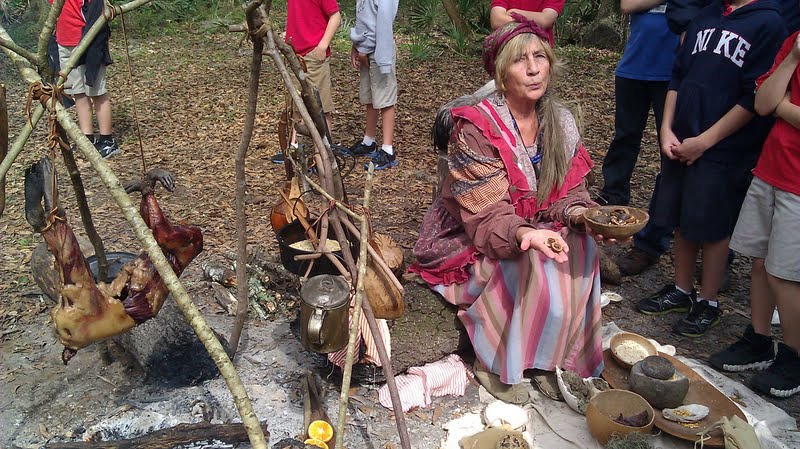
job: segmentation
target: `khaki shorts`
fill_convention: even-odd
[[[322,105],[322,112],[328,114],[333,113],[335,108],[332,96],[332,89],[330,63],[330,58],[326,57],[325,59],[321,60],[313,56],[313,51],[302,57],[306,65],[306,75],[309,82],[316,87],[319,93]],[[299,113],[296,109],[293,114],[293,118],[298,122],[302,120]],[[292,76],[293,81],[299,93],[300,89],[300,85],[296,77]]]
[[[106,92],[106,65],[101,65],[96,78],[94,86],[85,85],[85,77],[86,65],[80,65],[72,69],[68,75],[64,85],[64,92],[70,95],[77,95],[81,94],[93,97],[104,95]],[[62,67],[65,65],[75,47],[64,47],[59,44],[59,60]]]
[[[361,67],[360,72],[359,100],[361,104],[371,104],[374,109],[381,109],[395,105],[397,102],[398,89],[394,64],[391,72],[387,74],[380,73],[379,67],[375,61],[374,53],[369,55],[369,67]],[[396,59],[396,49],[395,51],[395,61]]]
[[[755,176],[746,195],[730,244],[730,248],[747,256],[765,259],[765,268],[768,273],[778,278],[800,283],[800,209],[800,196],[775,188]]]

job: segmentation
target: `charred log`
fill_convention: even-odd
[[[86,442],[52,443],[44,446],[49,449],[167,449],[187,447],[197,442],[206,442],[213,445],[216,441],[218,445],[227,444],[236,444],[248,441],[248,436],[244,426],[240,424],[213,424],[205,422],[194,424],[181,424],[174,427],[154,432],[150,434],[135,438],[115,441],[97,442]],[[265,437],[269,437],[266,423],[262,423],[261,427]]]

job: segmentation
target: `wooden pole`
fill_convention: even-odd
[[[117,177],[72,119],[70,115],[61,104],[56,104],[57,120],[98,174],[100,179],[110,191],[112,197],[131,226],[135,235],[147,253],[166,286],[218,368],[231,393],[247,432],[252,446],[256,449],[267,449],[265,437],[246,391],[230,359],[194,304],[189,297],[186,290],[175,274],[147,226]],[[30,67],[28,61],[12,52],[4,50],[14,62],[25,82],[32,84],[42,81],[38,73]],[[119,7],[120,11],[126,12],[149,2],[149,0],[135,0]],[[0,172],[0,176],[4,175],[16,156],[10,152],[3,161],[4,171]],[[78,48],[83,48],[95,28],[94,25],[80,43],[73,56],[79,55]],[[14,42],[1,25],[0,38]],[[33,115],[41,117],[43,111],[42,105],[37,105]],[[19,143],[18,155],[28,136],[23,139],[17,139],[15,145]],[[102,16],[98,22],[107,20]]]
[[[257,106],[260,72],[262,63],[263,39],[252,37],[253,49],[250,68],[247,109],[239,147],[236,154],[235,165],[235,198],[237,245],[236,270],[237,284],[237,305],[236,316],[230,339],[231,350],[234,357],[237,350],[242,330],[246,320],[249,307],[249,289],[247,267],[247,216],[245,208],[246,182],[245,162],[253,131]],[[254,20],[252,11],[248,11],[246,16],[250,29],[254,29]]]
[[[346,414],[352,370],[352,366],[354,358],[364,295],[364,279],[366,274],[368,240],[369,222],[365,219],[361,224],[361,230],[360,249],[354,308],[351,319],[344,371],[342,381],[336,430],[335,449],[342,449],[345,430]],[[374,165],[370,163],[367,175],[363,203],[365,210],[369,206],[374,170]]]
[[[6,89],[4,84],[0,83],[0,161],[4,161],[8,152],[8,114],[6,98]],[[0,217],[2,217],[5,208],[6,192],[6,179],[4,173],[0,178]]]

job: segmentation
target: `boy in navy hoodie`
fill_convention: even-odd
[[[638,302],[637,307],[641,312],[654,315],[672,312],[690,312],[673,326],[673,331],[683,336],[698,337],[720,321],[721,313],[716,297],[725,269],[729,240],[750,181],[750,175],[772,121],[765,117],[754,118],[755,80],[768,70],[786,34],[778,4],[771,0],[734,0],[714,3],[701,10],[688,27],[673,68],[673,75],[665,103],[660,139],[662,152],[666,157],[662,165],[659,196],[652,218],[658,225],[675,228],[674,265],[675,279],[655,294]],[[699,294],[695,291],[693,277],[697,255],[702,250],[702,285]]]

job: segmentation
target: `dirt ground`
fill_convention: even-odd
[[[128,85],[122,48],[113,48],[118,63],[110,69],[115,131],[122,139],[123,153],[108,162],[122,180],[137,177],[141,169],[130,93],[134,91],[148,165],[165,167],[178,175],[176,192],[159,196],[163,208],[171,220],[199,225],[204,231],[205,249],[182,276],[195,303],[224,330],[229,322],[200,275],[202,262],[226,263],[224,254],[235,249],[233,173],[245,109],[250,49],[235,35],[189,34],[130,43],[136,85]],[[0,446],[37,447],[52,439],[68,439],[78,434],[96,418],[128,402],[132,394],[141,400],[153,387],[142,382],[138,369],[118,363],[103,367],[93,349],[80,352],[68,367],[59,360],[60,346],[50,328],[49,301],[41,297],[28,269],[32,250],[41,240],[23,220],[22,169],[45,153],[43,126],[39,128],[8,175],[8,203],[0,224],[0,357],[0,398]],[[436,164],[429,137],[430,122],[437,108],[450,99],[476,89],[487,79],[478,58],[467,60],[444,56],[428,61],[411,61],[400,37],[398,66],[399,100],[395,145],[400,166],[377,174],[372,195],[371,213],[374,229],[392,236],[404,249],[408,263],[423,214],[430,203]],[[725,314],[722,323],[698,340],[674,336],[669,331],[677,316],[648,317],[635,312],[632,301],[657,289],[671,277],[671,259],[664,256],[658,266],[609,289],[620,293],[626,301],[604,308],[604,320],[615,321],[620,327],[676,346],[679,355],[703,359],[738,338],[748,321],[748,261],[739,257],[733,264],[733,288],[722,297]],[[556,82],[556,94],[580,107],[584,124],[583,138],[596,164],[596,189],[600,183],[599,167],[613,132],[614,89],[613,72],[618,53],[570,47],[558,50],[567,65]],[[256,129],[247,161],[249,243],[278,250],[268,217],[284,175],[283,168],[268,160],[278,150],[277,118],[286,100],[273,64],[265,57]],[[342,52],[334,54],[333,78],[337,108],[334,120],[334,141],[348,146],[363,135],[363,110],[357,100],[357,76]],[[79,160],[95,221],[108,250],[139,251],[133,235],[109,195],[85,161]],[[632,205],[646,208],[657,169],[658,153],[653,127],[646,134],[639,165],[634,175]],[[6,59],[0,59],[8,88],[12,141],[22,122],[26,88],[12,77]],[[283,374],[315,362],[301,351],[289,333],[256,340],[274,350],[285,343],[292,362],[279,363]],[[352,428],[363,434],[394,432],[386,411],[362,397],[367,416],[381,415],[382,423]],[[345,180],[350,200],[360,205],[364,181],[359,167]],[[284,332],[292,316],[280,316],[267,323],[252,322],[250,332],[267,327],[272,332]],[[79,222],[73,197],[65,180],[61,189],[62,200],[73,224]],[[796,419],[800,414],[800,397],[773,402]],[[442,403],[449,416],[469,407],[469,397]],[[274,365],[266,361],[255,367],[264,372]],[[374,398],[374,391],[361,387],[365,398]],[[423,412],[425,418],[436,422],[436,413]]]

